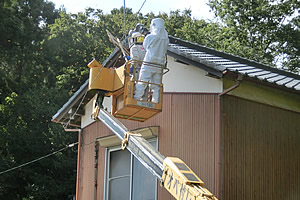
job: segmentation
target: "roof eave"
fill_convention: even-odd
[[[80,87],[78,91],[76,91],[72,97],[62,106],[52,118],[52,122],[60,123],[62,118],[66,115],[75,104],[82,99],[83,99],[86,94],[87,93],[89,80],[85,80],[87,81]]]
[[[216,64],[202,60],[198,59],[197,61],[186,57],[186,56],[179,53],[169,48],[167,52],[168,55],[177,59],[184,62],[185,63],[198,67],[219,78],[221,78],[223,75],[223,68],[219,68]]]
[[[260,78],[251,77],[246,74],[242,74],[237,72],[231,71],[226,71],[226,73],[224,73],[224,78],[226,77],[230,77],[237,80],[238,79],[238,75],[242,75],[243,77],[243,81],[247,81],[252,82],[257,84],[261,84],[271,88],[273,88],[281,90],[292,93],[298,95],[300,95],[300,92],[294,88],[289,88],[283,85],[279,85],[269,82],[266,80],[258,79]]]

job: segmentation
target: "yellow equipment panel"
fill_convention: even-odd
[[[176,199],[207,200],[217,200],[217,198],[204,187],[204,183],[198,177],[183,161],[178,158],[172,157],[166,157],[163,164],[164,166],[164,173],[162,178],[163,182],[163,187],[171,193]]]
[[[90,68],[89,81],[89,90],[95,90],[99,89],[111,92],[115,91],[123,87],[124,86],[125,76],[123,72],[124,72],[124,66],[120,67],[116,70],[111,68],[106,68],[104,67],[94,59],[94,60],[89,63],[88,66]]]

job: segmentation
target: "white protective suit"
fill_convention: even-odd
[[[131,59],[137,60],[139,61],[143,61],[146,52],[144,48],[143,49],[143,44],[134,43],[130,49],[130,55]],[[139,79],[139,75],[141,67],[141,64],[137,63],[134,63],[134,70],[133,74],[135,79],[137,80]],[[136,32],[132,34],[133,39],[135,37],[142,36],[142,34],[138,32]]]
[[[147,35],[143,43],[143,46],[146,51],[146,53],[143,61],[146,62],[154,63],[162,65],[165,65],[166,59],[166,54],[169,42],[167,30],[166,32],[164,25],[164,20],[160,18],[156,18],[151,20],[150,30],[151,34]],[[143,63],[140,71],[139,80],[146,82],[152,83],[161,84],[161,80],[162,68],[154,67]],[[144,93],[147,86],[147,84],[142,82],[137,82],[136,87],[134,98],[140,100]],[[151,88],[153,93],[152,98],[152,102],[157,103],[159,102],[160,86],[151,84]]]

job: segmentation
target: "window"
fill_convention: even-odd
[[[157,182],[155,177],[127,150],[121,150],[119,146],[114,148],[107,148],[106,169],[105,200],[139,200],[141,199],[146,200],[156,200],[156,190]],[[157,147],[157,140],[155,137],[154,139],[148,140],[154,147]]]

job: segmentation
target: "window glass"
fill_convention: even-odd
[[[131,156],[129,152],[128,151],[124,151],[118,150],[119,151],[114,151],[110,152],[109,174],[108,187],[108,194],[109,200],[121,200],[119,199],[129,200],[130,198],[130,174],[131,160]]]
[[[119,176],[130,175],[130,168],[131,156],[130,152],[126,150],[126,151],[119,150],[117,151],[112,151],[110,154],[110,174],[109,178],[115,177]]]
[[[106,199],[109,200],[144,200],[156,200],[156,178],[127,150],[114,149],[116,150],[108,150],[108,161],[107,172]],[[156,148],[156,138],[149,141]]]
[[[135,200],[141,199],[146,200],[154,200],[155,198],[156,192],[155,194],[156,188],[156,178],[139,162],[135,157],[133,160],[133,170],[132,189],[132,199]],[[156,141],[151,141],[152,146],[156,147]]]
[[[109,184],[109,200],[129,200],[130,196],[130,177],[128,176],[126,177],[124,177],[116,179],[111,180]]]

